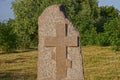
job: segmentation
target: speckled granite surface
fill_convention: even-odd
[[[38,28],[39,36],[39,43],[38,48],[39,46],[38,61],[38,76],[37,80],[84,80],[83,69],[82,59],[82,55],[80,46],[80,42],[77,38],[79,37],[79,33],[73,25],[65,16],[63,10],[62,12],[63,8],[61,5],[52,5],[45,9],[41,15],[40,16],[38,21],[39,29]],[[59,38],[59,39],[57,38],[59,33],[61,32],[60,36],[61,35],[65,33],[64,39]],[[65,32],[60,30],[58,34],[58,27],[60,27],[62,23],[63,26],[62,26],[65,31]],[[46,45],[47,41],[49,41],[51,44],[55,44],[55,46],[49,46],[48,43],[46,47]],[[48,40],[47,39],[46,41],[46,37],[50,37],[56,38],[50,41],[49,38],[47,38]],[[67,46],[67,41],[70,42],[70,46],[69,43]],[[62,58],[59,58],[59,56],[62,56]],[[62,48],[65,46],[66,49]],[[57,55],[59,54],[64,54],[62,55]],[[63,47],[62,46],[62,45],[65,45]],[[76,45],[73,44],[77,44],[78,45]],[[65,72],[65,74],[62,73]],[[71,38],[66,38],[69,37]],[[60,51],[63,50],[65,51]],[[60,66],[59,64],[60,62]],[[69,68],[68,66],[69,64]],[[62,42],[63,40],[63,43]]]

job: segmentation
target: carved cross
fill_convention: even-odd
[[[56,47],[56,54],[51,54],[53,55],[53,59],[54,57],[56,61],[56,78],[57,80],[61,80],[63,78],[67,77],[67,67],[72,67],[72,61],[68,60],[67,57],[68,53],[67,52],[67,47],[77,47],[78,45],[78,37],[76,36],[68,36],[67,31],[68,33],[67,26],[64,24],[58,24],[56,27],[56,37],[45,37],[45,41],[44,46],[47,47]]]

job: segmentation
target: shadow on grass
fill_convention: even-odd
[[[21,53],[34,51],[38,50],[38,48],[28,48],[30,49],[21,50],[11,51],[5,52],[7,51],[0,51],[0,55],[5,54],[15,54],[13,53],[17,54],[15,53]]]
[[[31,74],[23,73],[19,73],[19,70],[14,71],[10,70],[12,71],[8,71],[0,72],[0,80],[36,80],[37,76],[36,74],[29,73]]]

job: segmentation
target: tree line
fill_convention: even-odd
[[[66,13],[69,20],[73,22],[73,23],[79,31],[80,33],[81,39],[81,43],[83,46],[88,45],[108,46],[113,46],[111,47],[115,50],[119,50],[120,46],[120,20],[119,11],[112,6],[103,6],[99,7],[98,5],[98,1],[96,0],[15,0],[12,4],[12,10],[13,8],[15,18],[14,19],[10,19],[6,22],[0,22],[0,50],[7,51],[12,51],[18,49],[25,49],[37,47],[38,41],[38,18],[44,9],[50,5],[55,4],[62,4],[65,8]]]

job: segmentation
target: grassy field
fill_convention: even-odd
[[[85,80],[120,80],[120,51],[116,52],[110,50],[112,49],[109,47],[103,47],[89,46],[85,46],[87,47],[82,47],[83,57],[84,62],[84,66]],[[0,54],[0,80],[36,80],[37,74],[37,51],[32,51],[28,52],[20,53]]]

